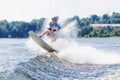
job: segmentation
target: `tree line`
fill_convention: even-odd
[[[24,38],[28,37],[28,32],[32,30],[33,31],[41,31],[42,28],[44,24],[45,20],[45,18],[40,18],[42,19],[34,19],[30,22],[18,21],[7,22],[9,21],[5,20],[0,21],[0,38]]]
[[[78,34],[79,37],[111,37],[116,36],[116,37],[120,36],[120,28],[113,28],[109,27],[105,28],[94,29],[93,27],[86,27],[82,29],[81,29]]]
[[[99,16],[95,14],[94,14],[89,17],[83,18],[79,18],[77,15],[71,18],[68,18],[65,22],[64,20],[64,24],[62,24],[62,27],[65,27],[68,23],[69,25],[72,21],[76,20],[77,22],[75,27],[79,28],[78,29],[77,32],[78,30],[78,37],[105,37],[120,36],[120,29],[118,28],[114,28],[106,27],[108,28],[95,29],[90,26],[90,24],[120,24],[120,13],[116,12],[113,12],[112,15],[106,14],[101,15],[103,16]],[[0,38],[24,38],[28,37],[28,32],[31,30],[36,32],[37,31],[41,31],[44,26],[46,20],[45,18],[41,18],[39,19],[33,19],[31,22],[17,21],[8,22],[7,20],[1,20],[0,23]]]
[[[83,19],[79,20],[80,24],[79,22],[80,25],[78,26],[83,27],[79,30],[78,35],[80,37],[109,37],[116,36],[120,36],[120,28],[113,28],[109,27],[105,28],[100,28],[96,29],[92,28],[93,27],[89,25],[92,24],[120,24],[120,13],[114,12],[113,12],[111,16],[108,14],[103,14],[102,16],[94,15],[96,14],[90,16],[92,17],[89,18],[81,18]]]

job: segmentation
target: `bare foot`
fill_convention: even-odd
[[[41,38],[43,36],[40,35],[37,37]]]

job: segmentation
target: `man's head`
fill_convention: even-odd
[[[56,16],[52,18],[52,23],[55,24],[56,24],[59,18],[60,17]]]

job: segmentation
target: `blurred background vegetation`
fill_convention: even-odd
[[[120,13],[116,12],[113,12],[112,15],[106,14],[101,15],[103,16],[99,16],[95,14],[94,14],[89,17],[83,18],[79,18],[77,15],[71,18],[66,19],[62,25],[62,27],[64,27],[69,24],[73,22],[71,21],[77,21],[76,26],[73,27],[77,27],[78,31],[78,37],[111,37],[115,36],[119,37],[120,35],[120,28],[112,28],[108,27],[104,28],[100,28],[96,29],[89,25],[92,24],[120,24]],[[44,25],[46,21],[46,19],[45,18],[41,18],[39,19],[33,19],[31,22],[17,21],[8,22],[7,20],[1,20],[0,23],[0,38],[24,38],[28,37],[28,32],[31,30],[36,32],[38,31],[40,32],[44,26]]]

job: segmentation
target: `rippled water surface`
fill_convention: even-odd
[[[27,45],[29,40],[30,39],[0,39],[0,74],[1,80],[119,80],[120,78],[120,65],[118,60],[116,64],[115,61],[111,64],[92,64],[86,63],[82,64],[78,61],[80,63],[73,63],[68,59],[61,58],[58,56],[54,54],[48,55],[50,54],[46,54],[47,52],[42,51],[41,48],[36,48],[39,50],[30,50],[34,48],[35,48],[35,44]],[[98,53],[96,52],[104,51],[105,54],[112,54],[112,55],[117,53],[118,57],[114,56],[117,58],[118,58],[120,53],[120,38],[91,38],[89,39],[85,38],[82,38],[78,39],[67,39],[67,42],[71,42],[71,41],[76,43],[80,46],[84,46],[84,49],[83,47],[79,47],[85,50],[86,48],[86,52],[88,50],[91,50],[87,52],[93,52]],[[82,50],[81,51],[80,53],[82,54],[82,52],[87,53]],[[102,55],[104,56],[101,58],[105,58],[107,56]],[[41,55],[41,53],[45,53],[45,55]],[[64,42],[64,39],[62,42],[61,44],[65,43]],[[75,52],[71,52],[70,55],[71,53],[75,54]],[[77,47],[73,47],[72,49],[76,48]],[[64,44],[64,49],[66,48]],[[90,59],[91,61],[95,59]],[[78,49],[79,49],[78,45],[77,48]],[[103,63],[105,59],[103,59]],[[32,48],[29,47],[32,46]],[[62,47],[61,50],[63,50]],[[68,56],[72,57],[69,55],[68,55]],[[87,58],[88,59],[89,55]],[[80,60],[82,59],[77,59]],[[110,62],[112,61],[107,61]],[[92,46],[92,50],[91,48]]]

